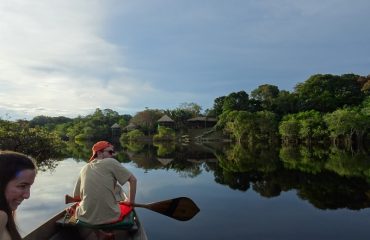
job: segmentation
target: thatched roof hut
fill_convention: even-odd
[[[137,129],[137,126],[135,124],[131,123],[129,123],[123,130],[127,132],[131,131],[132,130]]]
[[[120,125],[118,123],[114,123],[111,127],[112,129],[116,129],[120,128]]]
[[[168,127],[173,127],[175,124],[174,120],[169,117],[168,115],[166,115],[162,116],[157,122],[158,122],[158,125]]]

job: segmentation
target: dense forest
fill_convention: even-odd
[[[337,145],[354,146],[361,146],[369,142],[370,118],[370,76],[361,76],[353,74],[336,75],[326,74],[317,74],[311,76],[305,81],[296,85],[293,91],[280,90],[277,86],[268,84],[260,85],[249,94],[243,90],[214,99],[213,108],[202,111],[202,107],[195,103],[184,103],[174,109],[146,109],[137,113],[133,116],[126,114],[122,114],[110,109],[96,109],[92,114],[75,118],[42,116],[38,116],[28,121],[24,120],[11,121],[0,118],[0,148],[22,151],[27,153],[28,149],[60,149],[64,141],[92,141],[111,138],[112,134],[111,126],[117,123],[121,129],[126,129],[122,135],[120,140],[131,140],[138,136],[172,136],[164,139],[173,139],[176,134],[186,131],[186,120],[193,117],[202,116],[213,117],[217,119],[216,129],[238,143],[249,144],[261,141],[266,142],[272,142],[281,141],[285,144],[307,143],[331,143]],[[158,127],[157,120],[165,114],[177,123],[173,129]],[[128,128],[129,124],[136,126],[132,131]]]

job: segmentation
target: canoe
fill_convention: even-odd
[[[51,218],[31,232],[22,239],[27,240],[60,240],[64,239],[71,240],[99,240],[99,230],[80,226],[75,224],[64,224],[66,211],[64,210]],[[144,229],[137,216],[135,210],[133,210],[135,215],[134,219],[134,223],[133,227],[127,230],[116,230],[110,231],[114,236],[114,240],[146,240],[148,239]]]
[[[66,221],[65,217],[67,211],[63,210],[24,237],[23,240],[61,240],[65,239],[70,240],[99,240],[99,229],[93,228],[97,226],[83,226],[83,224],[77,224],[72,221]],[[189,197],[180,197],[147,204],[139,204],[135,203],[133,207],[141,207],[164,215],[180,221],[187,221],[193,218],[200,210],[196,204]],[[134,208],[131,214],[129,214],[124,218],[129,219],[127,222],[123,221],[124,224],[128,222],[131,227],[127,229],[127,224],[125,230],[106,230],[113,234],[115,240],[146,240],[148,239],[143,226],[140,221]],[[67,194],[65,200],[66,204],[80,201],[68,195]],[[99,225],[99,227],[107,227],[105,224],[105,226]],[[122,227],[121,223],[119,223],[120,227]],[[113,227],[110,224],[109,227]]]

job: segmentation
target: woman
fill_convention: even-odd
[[[16,227],[14,219],[14,212],[24,199],[28,199],[30,196],[30,188],[34,181],[37,171],[34,162],[28,157],[20,153],[9,151],[0,151],[0,240],[20,240],[21,237]]]

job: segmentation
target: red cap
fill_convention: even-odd
[[[96,143],[95,143],[92,148],[93,153],[90,159],[90,161],[94,159],[96,156],[96,154],[97,152],[102,150],[113,145],[106,141],[100,141]]]

